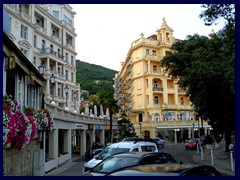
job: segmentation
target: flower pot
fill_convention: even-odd
[[[11,143],[8,143],[4,145],[4,148],[7,149],[11,148]]]

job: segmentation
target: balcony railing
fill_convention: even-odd
[[[163,88],[157,87],[153,87],[153,91],[159,91],[163,92]]]

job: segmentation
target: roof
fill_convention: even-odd
[[[27,58],[14,43],[7,35],[4,31],[3,33],[3,40],[4,44],[16,54],[16,56],[18,56],[21,61],[26,65],[28,69],[36,75],[36,77],[37,77],[42,81],[46,81],[46,80],[40,73]]]

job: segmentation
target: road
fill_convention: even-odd
[[[196,163],[193,159],[193,154],[197,151],[195,150],[186,150],[184,144],[185,143],[180,143],[176,144],[172,143],[170,144],[166,144],[166,146],[162,149],[158,150],[161,152],[166,152],[171,154],[177,161],[178,162],[182,161],[184,163],[189,164],[187,163],[196,164]],[[77,158],[76,160],[69,164],[61,167],[54,171],[47,174],[49,175],[46,176],[81,176],[83,172],[83,170],[82,172],[83,166],[86,161],[82,158]],[[227,174],[225,174],[220,173],[224,176]]]

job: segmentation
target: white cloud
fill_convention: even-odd
[[[157,28],[160,28],[162,22],[162,18],[166,19],[168,26],[174,30],[174,37],[178,39],[185,39],[187,35],[191,35],[195,33],[202,35],[208,35],[213,28],[216,32],[221,28],[223,23],[217,26],[209,27],[205,26],[203,20],[198,17],[203,10],[200,4],[124,4],[70,4],[75,12],[77,13],[75,17],[75,27],[77,35],[76,42],[77,59],[119,71],[120,69],[120,62],[124,61],[132,42],[140,37],[141,32],[147,37],[156,33]]]

